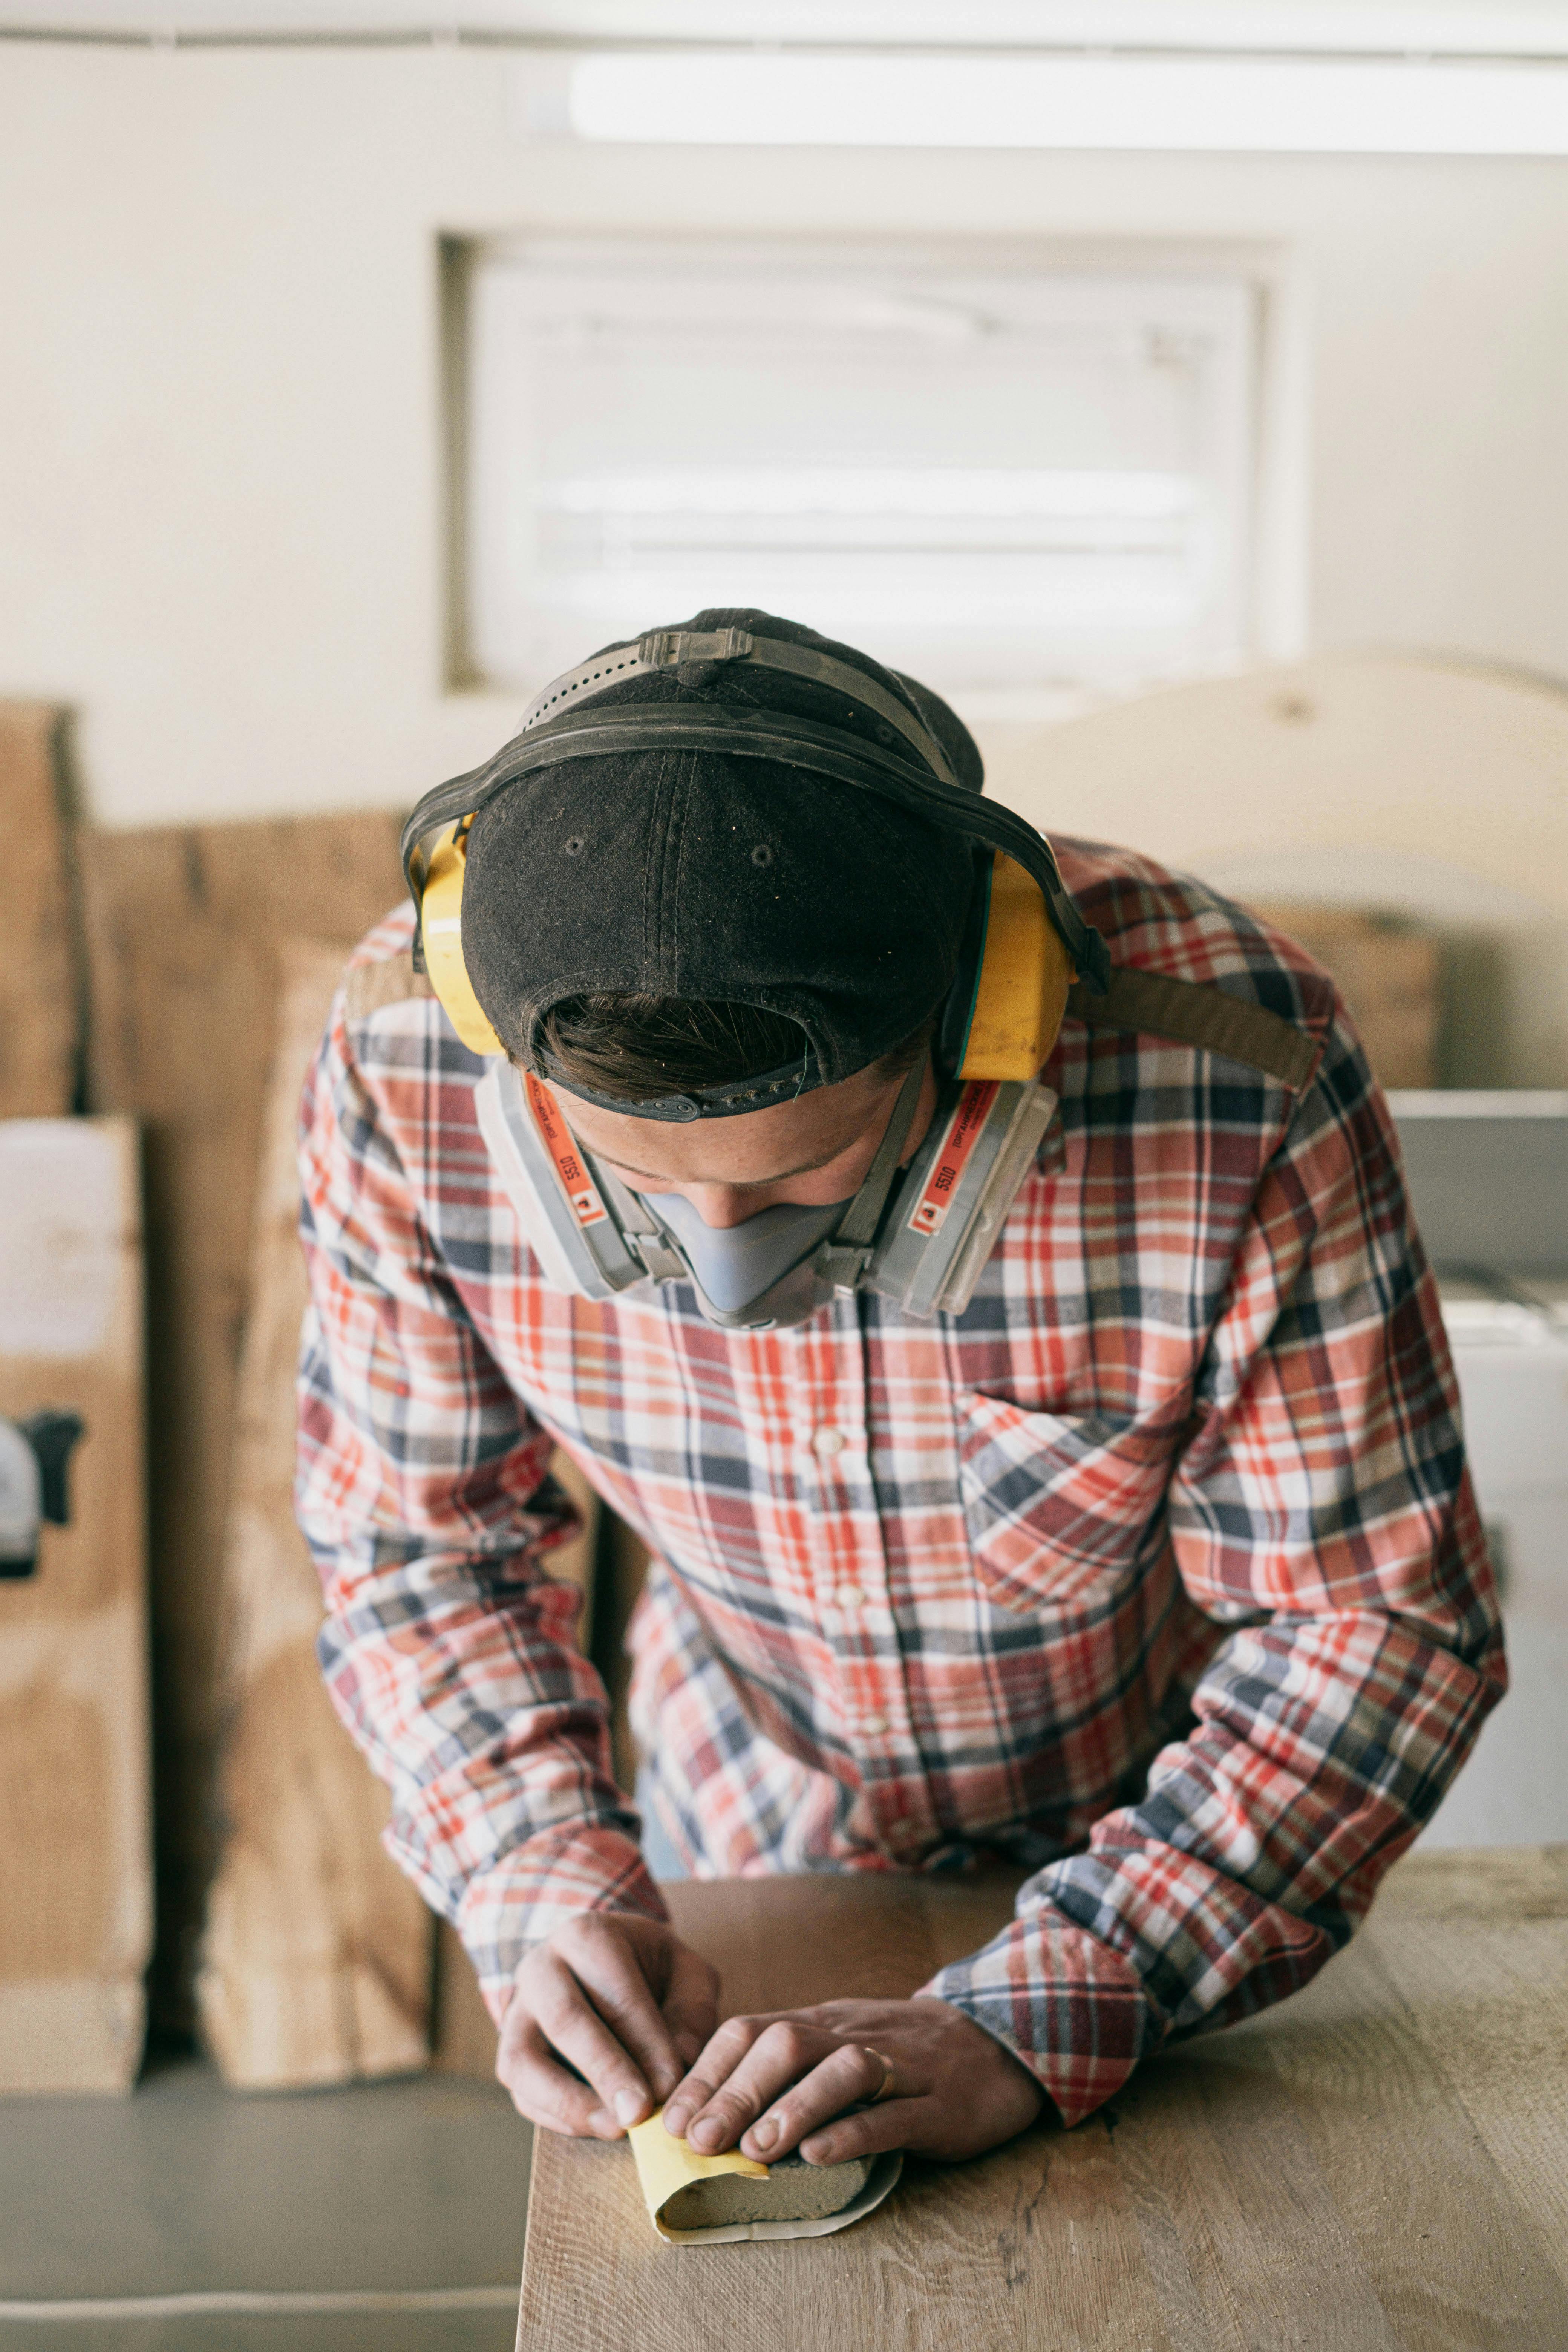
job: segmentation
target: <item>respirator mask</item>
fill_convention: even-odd
[[[1015,814],[959,785],[935,733],[875,678],[817,647],[738,628],[658,632],[553,681],[530,707],[518,735],[489,766],[427,793],[403,832],[404,867],[420,919],[416,953],[464,1045],[495,1058],[476,1092],[479,1121],[497,1176],[550,1283],[566,1292],[605,1300],[674,1281],[692,1285],[701,1315],[723,1329],[766,1329],[802,1323],[840,1293],[869,1288],[917,1319],[963,1310],[1055,1112],[1056,1097],[1038,1082],[1075,980],[1101,993],[1110,975],[1104,943],[1067,894],[1047,841]],[[574,1093],[623,1113],[658,1120],[734,1115],[791,1098],[800,1076],[786,1069],[647,1104],[554,1085],[511,1063],[475,993],[461,945],[468,838],[476,816],[511,784],[563,761],[625,750],[690,748],[779,761],[880,797],[967,842],[975,875],[959,964],[930,1049],[908,1070],[868,1175],[850,1200],[821,1206],[776,1204],[730,1228],[711,1228],[679,1193],[632,1191],[579,1142],[569,1126]],[[721,663],[791,672],[852,705],[859,731],[789,712],[678,701],[593,708],[595,695],[642,672]],[[900,1167],[931,1060],[939,1078],[937,1106],[918,1148]]]
[[[574,1139],[553,1088],[507,1063],[494,1066],[478,1088],[479,1118],[497,1174],[550,1281],[558,1288],[601,1299],[670,1280],[691,1282],[704,1318],[725,1329],[766,1328],[805,1321],[839,1290],[873,1289],[917,1318],[963,1311],[1054,1114],[1057,1097],[1039,1084],[972,1080],[944,1088],[926,1136],[906,1169],[898,1166],[926,1075],[923,1055],[907,1074],[872,1166],[852,1199],[826,1206],[776,1205],[729,1228],[710,1228],[681,1195],[633,1192]]]

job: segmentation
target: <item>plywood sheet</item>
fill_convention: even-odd
[[[218,1725],[216,1664],[230,1445],[254,1216],[264,1097],[276,1039],[281,941],[302,935],[349,946],[399,898],[395,814],[377,813],[266,823],[84,835],[80,846],[90,977],[89,1085],[92,1108],[135,1114],[144,1129],[149,1300],[150,1558],[156,1689],[154,1779],[159,1863],[158,1947],[152,1984],[155,2013],[176,2030],[191,2022],[190,1980],[214,1851],[213,1770]]]
[[[196,1999],[204,2034],[230,2085],[255,2089],[323,2084],[417,2069],[426,2059],[432,1925],[423,1902],[379,1845],[388,1801],[333,1713],[317,1666],[314,1645],[322,1613],[318,1573],[294,1520],[295,1368],[308,1285],[298,1237],[297,1110],[301,1087],[344,962],[339,946],[290,941],[281,949],[282,1006],[263,1130],[248,1305],[237,1387],[223,1596],[222,1752],[216,1796],[222,1850],[210,1896]]]
[[[0,1587],[0,2092],[126,2092],[135,2079],[144,2035],[142,1976],[151,1945],[152,1901],[144,1540],[142,1267],[136,1135],[126,1120],[37,1119],[0,1123],[0,1413],[17,1420],[49,1406],[77,1411],[86,1426],[68,1471],[71,1524],[45,1529],[35,1575]]]
[[[5,953],[0,960],[0,1118],[67,1116],[75,1108],[79,1076],[81,992],[71,882],[70,840],[61,789],[59,751],[64,714],[51,704],[0,700],[0,836],[5,844],[8,934]]]

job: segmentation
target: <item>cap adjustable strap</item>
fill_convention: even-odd
[[[518,730],[520,739],[563,716],[584,701],[626,680],[692,664],[740,663],[789,673],[835,691],[877,718],[877,740],[888,747],[895,731],[942,782],[956,782],[941,744],[917,715],[877,680],[850,665],[807,646],[734,628],[705,632],[665,630],[646,633],[635,649],[619,648],[552,680],[526,709]]]

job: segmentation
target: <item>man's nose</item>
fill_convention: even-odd
[[[704,1223],[713,1230],[731,1229],[745,1222],[769,1204],[766,1197],[752,1191],[721,1185],[695,1185],[681,1188],[684,1197],[696,1207]]]

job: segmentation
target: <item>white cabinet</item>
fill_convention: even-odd
[[[1426,1845],[1482,1845],[1568,1841],[1568,1285],[1521,1282],[1519,1304],[1486,1297],[1473,1285],[1451,1284],[1445,1287],[1445,1312],[1463,1401],[1471,1471],[1500,1576],[1511,1689],[1483,1728],[1476,1748],[1425,1836]]]

